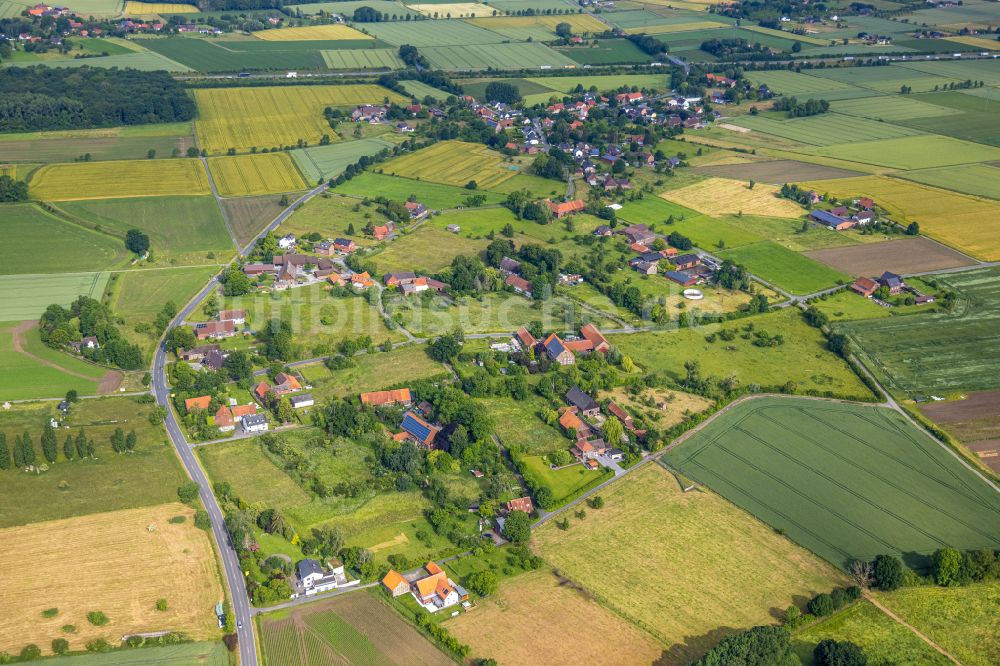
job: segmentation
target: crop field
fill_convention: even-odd
[[[106,272],[87,273],[35,274],[24,274],[0,276],[0,290],[5,296],[0,305],[0,321],[21,321],[38,318],[49,304],[57,303],[68,307],[80,294],[100,299],[109,276]]]
[[[570,518],[570,528],[563,532],[550,523],[535,532],[536,550],[574,585],[582,587],[615,613],[648,632],[667,649],[668,663],[691,663],[723,636],[754,625],[774,623],[767,609],[786,607],[796,597],[808,597],[844,582],[836,570],[712,492],[683,492],[677,479],[659,465],[651,464],[633,474],[627,483],[615,483],[602,492],[605,503],[601,510],[588,510],[586,520]]]
[[[392,200],[405,201],[411,195],[416,195],[420,202],[432,210],[453,208],[461,205],[464,200],[470,196],[477,194],[486,196],[488,204],[499,203],[505,199],[505,195],[499,193],[483,190],[472,192],[462,187],[422,181],[370,172],[366,172],[336,187],[335,192],[360,197],[370,196],[374,191]]]
[[[346,25],[340,24],[306,26],[264,30],[255,32],[252,34],[259,39],[267,41],[327,41],[372,39],[372,37]]]
[[[795,96],[801,99],[811,98],[833,100],[877,96],[877,92],[858,87],[845,82],[784,70],[751,72],[748,78],[757,84],[765,84],[772,90],[789,97]]]
[[[746,116],[733,120],[732,124],[799,142],[819,146],[860,142],[916,136],[922,132],[895,125],[851,116],[829,113],[809,117],[780,120],[759,116]]]
[[[409,7],[427,16],[444,18],[453,16],[462,17],[490,16],[494,10],[488,6],[475,1],[465,2],[441,2],[432,0],[431,2],[420,4],[410,2]]]
[[[648,34],[655,35],[721,28],[725,28],[726,24],[715,21],[706,20],[704,21],[693,21],[686,23],[681,23],[650,25],[646,25],[627,29],[625,33],[634,34]]]
[[[945,666],[952,663],[905,627],[892,619],[868,601],[863,600],[792,635],[792,644],[802,663],[808,666],[813,664],[813,652],[817,644],[824,639],[832,639],[840,641],[851,641],[863,649],[870,663],[889,664],[923,664]]]
[[[399,82],[408,94],[421,100],[428,96],[440,101],[446,100],[452,93],[428,85],[422,82],[414,80],[407,80]]]
[[[825,349],[825,340],[819,332],[806,324],[799,313],[787,308],[777,312],[741,319],[739,325],[709,326],[674,331],[608,336],[609,340],[647,372],[662,373],[677,381],[684,377],[684,361],[693,360],[700,362],[702,375],[721,379],[733,375],[743,385],[754,383],[766,388],[780,389],[786,382],[793,382],[795,392],[802,393],[809,391],[821,394],[828,391],[835,395],[859,399],[869,399],[871,394],[842,360]],[[759,347],[737,335],[734,340],[709,342],[704,337],[723,329],[741,332],[751,323],[754,330],[785,336],[785,343],[778,347]]]
[[[145,71],[154,71],[163,70],[171,72],[190,72],[191,68],[156,52],[147,51],[97,57],[83,58],[75,58],[71,57],[47,59],[43,61],[45,66],[71,68],[81,67],[116,68],[130,68]],[[11,66],[30,66],[40,64],[38,60],[14,60],[4,64]]]
[[[379,39],[395,46],[409,44],[420,48],[427,47],[444,45],[497,44],[506,40],[504,36],[459,20],[435,20],[418,23],[406,22],[381,22],[365,24],[364,29]]]
[[[364,6],[371,7],[382,13],[396,14],[401,20],[407,15],[415,16],[419,13],[409,9],[400,2],[392,0],[338,0],[334,2],[323,2],[304,4],[287,5],[292,12],[299,12],[303,15],[315,15],[322,11],[329,13],[339,13],[349,17],[358,8]]]
[[[517,16],[467,19],[468,23],[514,38],[521,38],[519,30],[529,29],[533,27],[540,27],[544,37],[551,40],[554,36],[556,26],[561,23],[566,23],[570,25],[574,34],[595,33],[601,33],[607,30],[607,25],[589,14],[570,14],[568,15]]]
[[[175,195],[197,195],[210,193],[207,177],[200,161],[193,159],[117,161],[48,165],[42,167],[33,175],[28,185],[31,198],[54,201],[66,201],[92,199]]]
[[[687,16],[669,18],[645,9],[637,9],[639,10],[609,12],[605,16],[608,21],[615,26],[626,30],[645,26],[666,25],[687,22],[694,20],[694,17]]]
[[[798,218],[806,213],[801,206],[791,200],[778,198],[778,187],[758,182],[751,191],[748,183],[724,178],[709,178],[680,189],[664,192],[659,195],[669,201],[678,203],[694,210],[711,215],[737,214]]]
[[[591,65],[627,63],[644,63],[652,61],[652,57],[642,51],[631,42],[624,39],[605,39],[600,41],[595,45],[591,44],[578,46],[562,47],[553,47],[559,52],[569,57],[579,64]]]
[[[520,664],[531,663],[564,664],[575,663],[581,654],[586,654],[589,662],[615,666],[658,663],[663,649],[651,636],[603,607],[584,591],[575,589],[556,574],[548,570],[540,570],[504,579],[496,593],[478,602],[476,612],[467,612],[447,621],[443,626],[460,641],[470,645],[474,657],[495,659],[502,664]],[[579,631],[579,618],[587,618],[588,623],[601,627],[601,631]],[[508,640],[513,635],[519,636],[518,641]],[[527,626],[533,627],[529,633],[522,630]],[[615,636],[613,641],[607,640],[607,636]]]
[[[985,445],[996,445],[1000,439],[1000,391],[981,391],[964,394],[957,400],[937,401],[921,405],[921,411],[935,422],[946,426],[947,430],[963,442],[968,443],[980,442]],[[1000,460],[983,459],[984,464],[991,464],[995,471]]]
[[[319,399],[330,397],[344,397],[366,391],[379,390],[413,381],[446,375],[447,371],[443,365],[433,360],[419,347],[405,347],[389,352],[364,355],[356,358],[354,366],[334,371],[329,370],[322,363],[298,368],[314,387],[313,394]]]
[[[129,128],[115,128],[111,129],[28,133],[0,136],[0,162],[10,162],[31,163],[70,162],[82,155],[89,153],[93,161],[110,160],[144,159],[151,148],[160,156],[169,156],[175,148],[183,152],[193,145],[192,127],[191,123],[178,123],[161,126],[168,132],[146,135],[128,132]]]
[[[113,512],[6,529],[0,532],[7,556],[33,563],[27,567],[7,567],[0,575],[0,602],[5,610],[0,616],[0,648],[15,653],[28,642],[48,646],[53,636],[65,635],[73,650],[81,650],[85,642],[102,636],[114,644],[125,634],[169,629],[202,639],[217,637],[217,623],[212,608],[223,596],[208,533],[193,526],[193,509],[177,503]],[[92,626],[85,617],[89,611],[103,611],[111,621],[103,627]],[[159,612],[154,607],[158,598],[168,599],[168,610]],[[69,623],[76,626],[76,632],[64,635],[58,628]],[[188,519],[182,524],[170,524],[167,519],[182,514]],[[41,611],[58,607],[57,616],[43,619]],[[61,536],[57,541],[47,537],[55,532]]]
[[[720,417],[666,456],[673,465],[837,566],[845,569],[853,559],[869,560],[882,552],[900,556],[911,566],[926,568],[929,555],[943,545],[961,549],[996,548],[1000,543],[1000,500],[991,487],[946,449],[895,411],[886,408],[785,398],[762,398],[745,403]]]
[[[437,46],[422,48],[421,53],[425,55],[434,67],[446,70],[456,70],[513,69],[575,67],[577,63],[542,43],[532,42],[530,43],[474,44],[455,46]]]
[[[874,119],[879,119],[890,122],[917,118],[934,117],[951,114],[941,106],[923,101],[906,96],[895,95],[891,96],[835,101],[831,103],[831,110],[838,113]]]
[[[870,141],[864,141],[813,147],[804,151],[810,154],[901,169],[919,169],[1000,160],[1000,148],[943,136],[925,135]]]
[[[5,260],[0,267],[0,274],[43,273],[70,271],[86,271],[106,269],[122,262],[128,253],[123,244],[105,234],[70,223],[32,204],[3,205],[0,217],[0,231],[7,240],[5,244]],[[42,247],[46,248],[44,252],[36,251]]]
[[[307,189],[307,185],[289,155],[285,153],[269,153],[263,154],[220,157],[209,159],[208,164],[219,193],[224,196],[246,196],[297,191]]]
[[[811,36],[794,34],[786,31],[773,29],[755,25],[745,25],[742,29],[761,34],[797,41],[805,45],[822,46],[828,46],[831,40]]]
[[[424,225],[412,233],[398,238],[389,244],[386,249],[372,257],[376,264],[380,275],[388,272],[405,270],[425,274],[433,274],[450,265],[454,257],[459,255],[476,254],[485,249],[489,242],[485,239],[479,240],[468,239],[434,227]]]
[[[351,164],[355,163],[363,156],[372,156],[386,148],[392,148],[394,144],[378,137],[354,141],[350,141],[292,151],[290,153],[303,173],[311,183],[337,176],[341,173]],[[370,194],[376,190],[367,190],[366,194]]]
[[[858,172],[840,168],[786,159],[780,159],[737,164],[711,165],[696,167],[696,172],[712,176],[737,180],[750,180],[777,185],[799,181],[842,178],[863,175]]]
[[[247,244],[280,214],[284,207],[280,205],[281,197],[274,195],[267,196],[244,197],[224,199],[222,204],[226,211],[233,233],[241,246]]]
[[[898,222],[906,224],[918,220],[922,233],[980,259],[991,260],[1000,259],[1000,203],[994,200],[972,197],[893,178],[879,177],[863,177],[809,182],[804,185],[820,192],[827,192],[838,198],[864,196],[871,196]]]
[[[770,241],[763,241],[730,250],[726,250],[718,253],[720,257],[745,265],[751,272],[769,282],[794,294],[802,295],[815,292],[849,280],[849,276],[828,267],[818,262]]]
[[[266,614],[259,620],[264,663],[273,666],[292,664],[315,666],[332,663],[449,666],[455,662],[442,653],[373,593],[360,592],[286,611]]]
[[[845,324],[836,329],[849,335],[869,368],[887,382],[887,387],[912,395],[947,394],[953,391],[1000,388],[1000,381],[994,364],[988,361],[1000,353],[1000,269],[985,269],[935,277],[937,284],[958,292],[960,300],[953,313],[929,313],[925,315]]]
[[[113,242],[124,248],[124,237],[129,229],[138,229],[150,236],[151,248],[157,261],[182,264],[213,263],[232,254],[233,246],[215,200],[206,196],[171,196],[167,197],[139,197],[128,199],[98,199],[60,202],[59,209],[89,225],[99,226],[104,233],[115,235]],[[216,253],[217,259],[208,259],[208,253]]]
[[[321,113],[327,106],[344,107],[367,103],[380,103],[385,98],[397,103],[405,102],[405,97],[376,85],[359,84],[339,86],[309,86],[214,89],[197,89],[195,93],[200,115],[195,124],[200,146],[212,154],[225,153],[230,147],[243,151],[255,146],[259,148],[295,145],[299,138],[316,145],[323,135],[335,135]]]
[[[807,256],[823,263],[835,270],[853,276],[864,276],[871,277],[879,275],[885,270],[903,275],[911,273],[945,269],[969,265],[973,262],[967,257],[936,242],[923,238],[916,238],[816,250],[807,252]]]
[[[50,657],[46,660],[53,666],[148,666],[153,663],[157,666],[229,666],[230,660],[228,651],[222,642],[201,641],[161,647],[145,647],[140,650],[119,650],[108,653],[76,653],[70,656],[60,657]]]
[[[377,49],[356,49],[324,50],[320,52],[327,67],[331,69],[347,69],[351,70],[364,69],[400,69],[405,66],[398,56],[397,49],[385,48]]]
[[[124,16],[144,16],[160,14],[191,14],[200,12],[197,6],[189,4],[169,3],[147,2],[137,2],[132,0],[128,0],[125,4]]]
[[[207,73],[251,70],[264,71],[307,69],[323,69],[325,65],[320,51],[331,49],[358,49],[385,45],[372,39],[359,40],[287,42],[283,41],[206,39],[182,36],[171,36],[154,39],[137,39],[133,42],[195,70]]]
[[[950,83],[961,81],[957,78],[948,76],[940,76],[917,71],[896,65],[892,65],[885,67],[861,67],[814,69],[810,75],[817,77],[840,81],[886,94],[899,92],[901,86],[908,86],[916,92],[924,92],[933,90],[935,86],[946,86]]]
[[[479,189],[489,189],[518,174],[518,167],[503,164],[503,156],[483,145],[457,141],[442,141],[422,150],[399,157],[381,166],[382,173],[420,180],[427,180],[462,187],[471,181],[476,181]]]
[[[970,164],[954,167],[947,167],[904,172],[896,175],[902,178],[924,184],[975,196],[983,196],[995,199],[1000,199],[1000,168],[984,164]]]
[[[875,597],[900,617],[947,650],[963,664],[978,666],[990,666],[1000,660],[1000,638],[994,630],[996,609],[1000,601],[1000,584],[993,582],[950,588],[934,586],[908,587],[891,592],[876,592]]]
[[[665,90],[669,88],[669,81],[664,75],[646,74],[623,75],[582,75],[551,77],[540,77],[528,78],[524,80],[561,92],[568,93],[581,84],[586,90],[595,87],[600,91],[607,91],[615,89],[621,86],[635,86],[642,89]]]

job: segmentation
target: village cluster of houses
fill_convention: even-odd
[[[850,288],[853,292],[866,298],[870,298],[885,306],[891,305],[877,299],[876,294],[884,286],[891,297],[905,292],[912,293],[915,298],[914,303],[918,305],[932,304],[935,300],[933,295],[924,294],[915,288],[907,284],[902,277],[894,273],[887,271],[875,278],[863,277],[857,278]]]

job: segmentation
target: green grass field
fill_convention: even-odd
[[[183,478],[180,466],[163,430],[150,424],[148,418],[152,406],[138,403],[134,397],[109,397],[82,401],[72,408],[67,423],[70,428],[57,431],[59,458],[48,471],[38,475],[28,474],[14,469],[0,472],[0,501],[7,509],[0,516],[0,528],[102,512],[161,504],[177,500],[176,490]],[[44,423],[56,412],[55,402],[25,404],[0,414],[0,430],[6,433],[10,444],[15,434],[28,431],[35,443],[37,455],[41,459],[39,440]],[[67,434],[77,435],[80,427],[94,440],[97,450],[97,459],[67,461],[62,458],[62,446]],[[138,441],[135,453],[128,455],[114,454],[109,439],[116,427],[137,431]]]
[[[159,266],[210,263],[228,258],[233,253],[233,246],[216,202],[212,197],[175,196],[171,197],[144,197],[120,199],[99,199],[63,202],[58,205],[60,209],[92,226],[98,226],[106,233],[117,237],[112,242],[123,244],[127,230],[138,229],[150,236],[150,247]],[[215,259],[208,257],[209,253],[215,254]]]
[[[14,345],[14,324],[0,325],[0,370],[5,378],[4,386],[0,391],[0,400],[17,400],[60,397],[72,388],[82,395],[96,394],[100,378],[105,374],[105,370],[44,346],[38,338],[37,329],[24,332],[24,349],[35,357],[20,352]]]
[[[5,260],[0,267],[0,275],[14,275],[24,273],[54,273],[103,270],[122,264],[129,254],[123,243],[105,234],[73,224],[31,204],[0,205],[0,229],[5,239]]]
[[[538,455],[551,453],[557,450],[568,449],[571,444],[570,440],[556,427],[547,425],[540,416],[541,411],[548,408],[546,401],[533,395],[526,400],[518,401],[508,398],[495,397],[480,399],[481,403],[485,405],[496,423],[495,431],[505,448],[512,451],[517,451],[530,455]]]
[[[92,653],[83,653],[62,657],[49,657],[45,661],[56,666],[230,666],[230,655],[222,642],[194,642],[162,647],[121,650],[98,654]]]
[[[12,66],[23,66],[44,65],[48,67],[74,68],[84,66],[102,68],[129,68],[144,71],[167,71],[177,73],[183,73],[193,71],[190,67],[175,61],[161,54],[150,51],[143,51],[102,57],[47,59],[42,61],[30,60],[16,60],[6,63]]]
[[[784,398],[762,398],[745,403],[723,415],[667,455],[667,460],[691,477],[701,482],[842,569],[855,559],[871,559],[879,553],[893,553],[912,566],[924,568],[932,551],[947,545],[962,549],[997,548],[1000,542],[1000,498],[983,480],[958,461],[955,456],[896,412],[885,408]]]
[[[702,375],[722,379],[733,375],[744,385],[755,384],[777,390],[791,380],[797,393],[814,392],[823,394],[829,390],[830,394],[868,400],[870,393],[845,363],[825,349],[825,341],[819,331],[808,326],[794,309],[787,308],[776,312],[747,318],[730,324],[703,326],[696,329],[609,336],[609,340],[647,372],[663,373],[675,381],[684,378],[684,361],[695,360],[700,363]],[[742,337],[745,326],[750,324],[758,331],[783,335],[785,343],[777,347],[758,347]],[[740,334],[731,341],[716,340],[710,343],[704,337],[722,330],[733,330]]]
[[[301,170],[311,184],[316,182],[320,179],[327,179],[335,177],[341,173],[351,164],[355,163],[363,156],[372,156],[386,148],[392,148],[394,144],[381,138],[371,138],[297,150],[290,153]]]
[[[849,290],[842,290],[824,299],[817,299],[813,305],[827,315],[832,322],[883,318],[891,316],[893,311],[888,308],[881,307],[870,299],[864,298]]]
[[[554,49],[582,65],[599,65],[629,63],[647,63],[652,60],[651,56],[643,52],[630,41],[623,39],[607,39],[598,41],[597,46],[574,47],[558,47]]]
[[[831,109],[839,113],[875,119],[879,119],[890,122],[909,119],[950,115],[947,109],[930,102],[932,98],[923,101],[907,96],[896,95],[873,98],[846,100],[831,102]]]
[[[462,187],[370,172],[365,172],[335,188],[334,192],[360,197],[368,197],[377,194],[396,201],[406,201],[410,195],[416,196],[418,201],[432,210],[452,208],[462,205],[463,201],[471,196],[479,194],[486,196],[486,204],[496,204],[507,198],[502,194],[484,190],[471,191]]]
[[[372,69],[401,69],[405,66],[398,56],[398,50],[393,48],[376,48],[368,49],[361,48],[357,49],[350,49],[324,50],[320,52],[327,67],[334,70],[345,69],[353,70]]]
[[[590,470],[579,464],[557,470],[551,470],[548,465],[541,456],[525,456],[519,459],[519,468],[526,481],[534,487],[545,487],[551,491],[555,506],[561,506],[591,488],[612,477],[613,473],[603,467],[598,470]]]
[[[365,207],[359,199],[336,194],[324,193],[299,207],[281,226],[280,230],[285,233],[291,232],[300,235],[312,232],[318,232],[328,238],[349,237],[362,247],[375,244],[374,238],[361,236],[361,231],[369,221],[374,225],[382,224],[389,219],[377,212],[375,203]],[[349,234],[348,229],[351,224],[354,228],[354,234]],[[280,212],[281,208],[275,207],[272,211]],[[272,220],[276,212],[269,216]]]
[[[953,313],[939,313],[844,324],[836,329],[849,335],[864,362],[890,389],[912,395],[995,388],[1000,387],[995,365],[988,360],[1000,354],[1000,270],[988,269],[937,277],[937,284],[958,292],[960,299]]]
[[[976,196],[982,196],[1000,200],[1000,168],[984,164],[970,164],[966,165],[904,172],[899,174],[900,177],[920,183]]]
[[[429,225],[424,225],[413,232],[397,238],[387,245],[386,249],[372,257],[376,264],[379,275],[394,271],[412,271],[420,273],[436,273],[450,264],[455,256],[462,255],[477,254],[487,247],[489,240],[472,240]]]
[[[89,273],[39,274],[27,274],[0,276],[0,291],[6,295],[0,305],[0,321],[21,321],[38,318],[50,303],[67,306],[79,296],[84,295],[99,299],[103,293],[110,274],[104,272]]]
[[[319,400],[336,397],[347,397],[366,391],[378,390],[409,382],[448,375],[446,368],[429,357],[424,349],[418,346],[409,346],[391,351],[364,355],[354,358],[355,366],[331,372],[324,364],[305,366],[299,369],[302,374],[313,386],[312,394]]]
[[[795,294],[806,294],[821,290],[849,280],[849,277],[811,259],[770,241],[763,241],[734,249],[719,252],[720,257],[745,265],[751,272],[772,283]]]
[[[813,147],[805,151],[810,154],[900,169],[920,169],[1000,160],[1000,148],[970,142],[943,136],[927,135]]]
[[[171,36],[154,39],[136,39],[135,42],[163,57],[196,71],[207,73],[218,72],[274,70],[324,69],[326,65],[323,55],[323,50],[374,47],[387,45],[373,40],[327,41],[267,41],[255,39],[237,40],[206,39],[183,36]]]
[[[732,121],[732,124],[748,128],[754,131],[770,134],[802,143],[819,146],[830,146],[836,144],[862,142],[918,136],[920,132],[899,126],[836,113],[828,113],[809,117],[781,120],[770,117],[758,116],[745,116]]]

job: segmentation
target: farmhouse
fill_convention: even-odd
[[[575,200],[557,203],[547,199],[545,202],[551,211],[554,217],[558,219],[573,214],[583,211],[587,205],[581,200]]]
[[[693,268],[697,266],[702,262],[699,256],[695,254],[685,254],[675,257],[672,262],[678,270],[684,270]]]
[[[451,580],[444,571],[435,562],[428,562],[425,566],[428,575],[414,581],[411,586],[411,591],[415,599],[428,611],[432,612],[458,604],[468,599],[468,595],[466,591]]]
[[[684,287],[688,287],[697,284],[699,280],[699,277],[680,271],[672,271],[674,270],[665,272],[666,278]]]
[[[626,429],[632,432],[636,432],[636,428],[632,416],[614,402],[612,401],[607,404],[607,411],[618,419]]]
[[[219,345],[215,344],[197,346],[187,350],[180,351],[180,359],[192,363],[198,363],[203,361],[209,354],[218,353],[221,355],[221,349]]]
[[[628,263],[634,270],[642,275],[655,275],[658,270],[658,263],[644,260],[640,258],[635,258]]]
[[[417,202],[411,202],[409,201],[404,204],[409,214],[411,219],[416,220],[423,219],[428,215],[429,211],[424,205]]]
[[[378,407],[388,405],[399,404],[408,407],[412,404],[412,397],[409,388],[402,388],[397,389],[360,393],[360,400],[363,405],[369,405],[373,407]]]
[[[391,595],[394,598],[407,594],[410,590],[410,582],[402,575],[394,570],[390,569],[386,575],[382,580],[382,584]]]
[[[413,442],[420,446],[429,449],[433,448],[434,439],[441,429],[424,420],[413,411],[410,411],[405,414],[402,422],[400,426]]]
[[[513,274],[509,274],[505,280],[505,284],[511,287],[515,292],[523,295],[528,298],[532,298],[532,290],[531,283],[517,275]]]
[[[511,273],[518,273],[520,269],[520,262],[504,255],[499,264],[500,270],[508,274]]]
[[[210,339],[219,339],[231,337],[236,335],[236,325],[234,321],[229,320],[225,321],[207,322],[196,324],[194,328],[194,332],[197,339],[201,340]]]
[[[567,348],[562,340],[554,333],[548,336],[543,343],[544,348],[551,361],[555,362],[561,365],[570,365],[575,363],[575,358],[572,352]]]
[[[877,290],[879,286],[876,281],[866,277],[859,277],[851,286],[851,290],[867,298],[872,296]]]
[[[525,350],[528,350],[533,348],[539,343],[530,332],[526,328],[522,326],[515,333],[513,343]]]
[[[905,283],[900,276],[887,271],[882,274],[877,280],[880,285],[888,288],[890,294],[893,295],[899,294],[905,286]]]
[[[373,228],[372,233],[375,239],[380,241],[388,238],[395,234],[395,223],[390,221],[383,225],[377,226]]]
[[[597,328],[592,324],[586,324],[581,329],[581,339],[569,340],[564,341],[565,346],[575,354],[580,353],[589,353],[595,351],[605,353],[610,350],[610,344]]]
[[[366,289],[375,285],[375,283],[367,272],[360,273],[355,273],[351,275],[351,285],[357,289]]]
[[[396,287],[411,281],[417,276],[412,272],[396,272],[394,273],[388,273],[383,277],[383,281],[386,287]]]
[[[228,432],[235,429],[235,421],[231,412],[228,406],[223,405],[219,407],[218,411],[214,414],[214,422],[216,427],[223,432]]]
[[[250,414],[242,418],[242,426],[245,432],[249,433],[262,432],[267,431],[269,426],[266,416],[262,414]]]
[[[345,254],[349,254],[357,249],[356,243],[352,240],[342,238],[338,238],[333,241],[333,246],[336,251]]]
[[[294,409],[299,409],[314,406],[315,403],[313,395],[307,393],[290,397],[289,402]]]
[[[209,408],[212,398],[208,395],[186,399],[185,402],[185,408],[188,413],[192,412],[194,410],[205,410]]]
[[[600,408],[594,399],[574,385],[566,394],[565,398],[568,403],[579,410],[580,413],[587,417],[594,418],[600,414]]]
[[[601,439],[592,440],[580,439],[576,443],[571,449],[571,453],[577,458],[582,461],[591,460],[603,454],[606,447],[605,442]]]
[[[626,237],[630,244],[635,243],[639,243],[647,246],[653,242],[656,237],[655,233],[648,228],[645,224],[634,224],[623,229],[621,233]]]
[[[513,499],[507,502],[505,506],[506,512],[509,513],[513,511],[521,511],[528,514],[532,513],[534,509],[531,497],[529,496]]]
[[[576,407],[564,407],[562,411],[559,421],[560,426],[568,433],[573,433],[578,438],[584,438],[590,435],[591,430],[588,424],[578,416]]]
[[[241,422],[247,416],[257,414],[257,406],[253,403],[249,403],[245,405],[235,405],[230,408],[235,422]]]

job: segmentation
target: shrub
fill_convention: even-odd
[[[69,651],[69,643],[66,639],[62,638],[57,638],[52,640],[51,644],[52,652],[58,655],[66,655]]]
[[[98,626],[103,626],[109,622],[109,618],[101,611],[92,611],[87,613],[87,618],[89,622],[93,625]]]
[[[53,607],[46,609],[41,612],[42,617],[49,618],[55,617],[58,613],[58,608]]]
[[[27,644],[21,651],[19,657],[19,661],[32,661],[41,657],[41,649],[35,644]]]
[[[499,582],[496,574],[490,571],[480,571],[469,576],[467,582],[470,589],[480,596],[485,597],[493,594],[496,590]]]
[[[856,585],[845,588],[845,592],[848,598],[852,601],[856,600],[860,598],[862,594],[861,588]]]
[[[71,634],[76,632],[76,628],[75,625],[71,624],[65,624],[67,625],[63,625],[61,629],[65,633],[69,633]]]
[[[824,593],[818,595],[808,602],[807,608],[810,613],[818,617],[823,617],[831,614],[835,609],[835,604],[830,594]]]
[[[161,611],[162,612],[168,610],[168,604],[167,599],[161,598],[157,600],[155,606],[157,611]]]
[[[182,502],[190,504],[198,497],[199,487],[197,483],[193,481],[189,481],[180,486],[177,491],[178,496]]]
[[[235,652],[238,647],[238,635],[235,633],[228,633],[223,636],[223,641],[227,648],[231,652]]]
[[[845,590],[841,588],[838,588],[833,590],[830,594],[833,604],[835,610],[844,607],[850,600]]]
[[[813,654],[815,666],[866,666],[868,662],[867,658],[859,646],[847,641],[838,641],[831,639],[824,639],[815,648]]]
[[[875,559],[873,565],[873,570],[874,584],[879,590],[886,591],[890,591],[895,590],[902,586],[904,578],[904,566],[902,562],[899,558],[889,555],[878,555]]]
[[[941,586],[950,586],[960,584],[960,575],[962,568],[963,556],[959,551],[953,548],[943,548],[935,551],[932,556],[932,573],[935,583]]]
[[[112,650],[111,644],[103,638],[99,638],[94,640],[87,642],[85,646],[87,651],[94,652],[108,652]]]
[[[195,512],[194,523],[197,528],[204,530],[209,530],[211,526],[209,515],[206,510],[199,510]]]
[[[168,519],[168,523],[173,524],[183,524],[186,520],[186,516],[182,515],[178,515]]]

